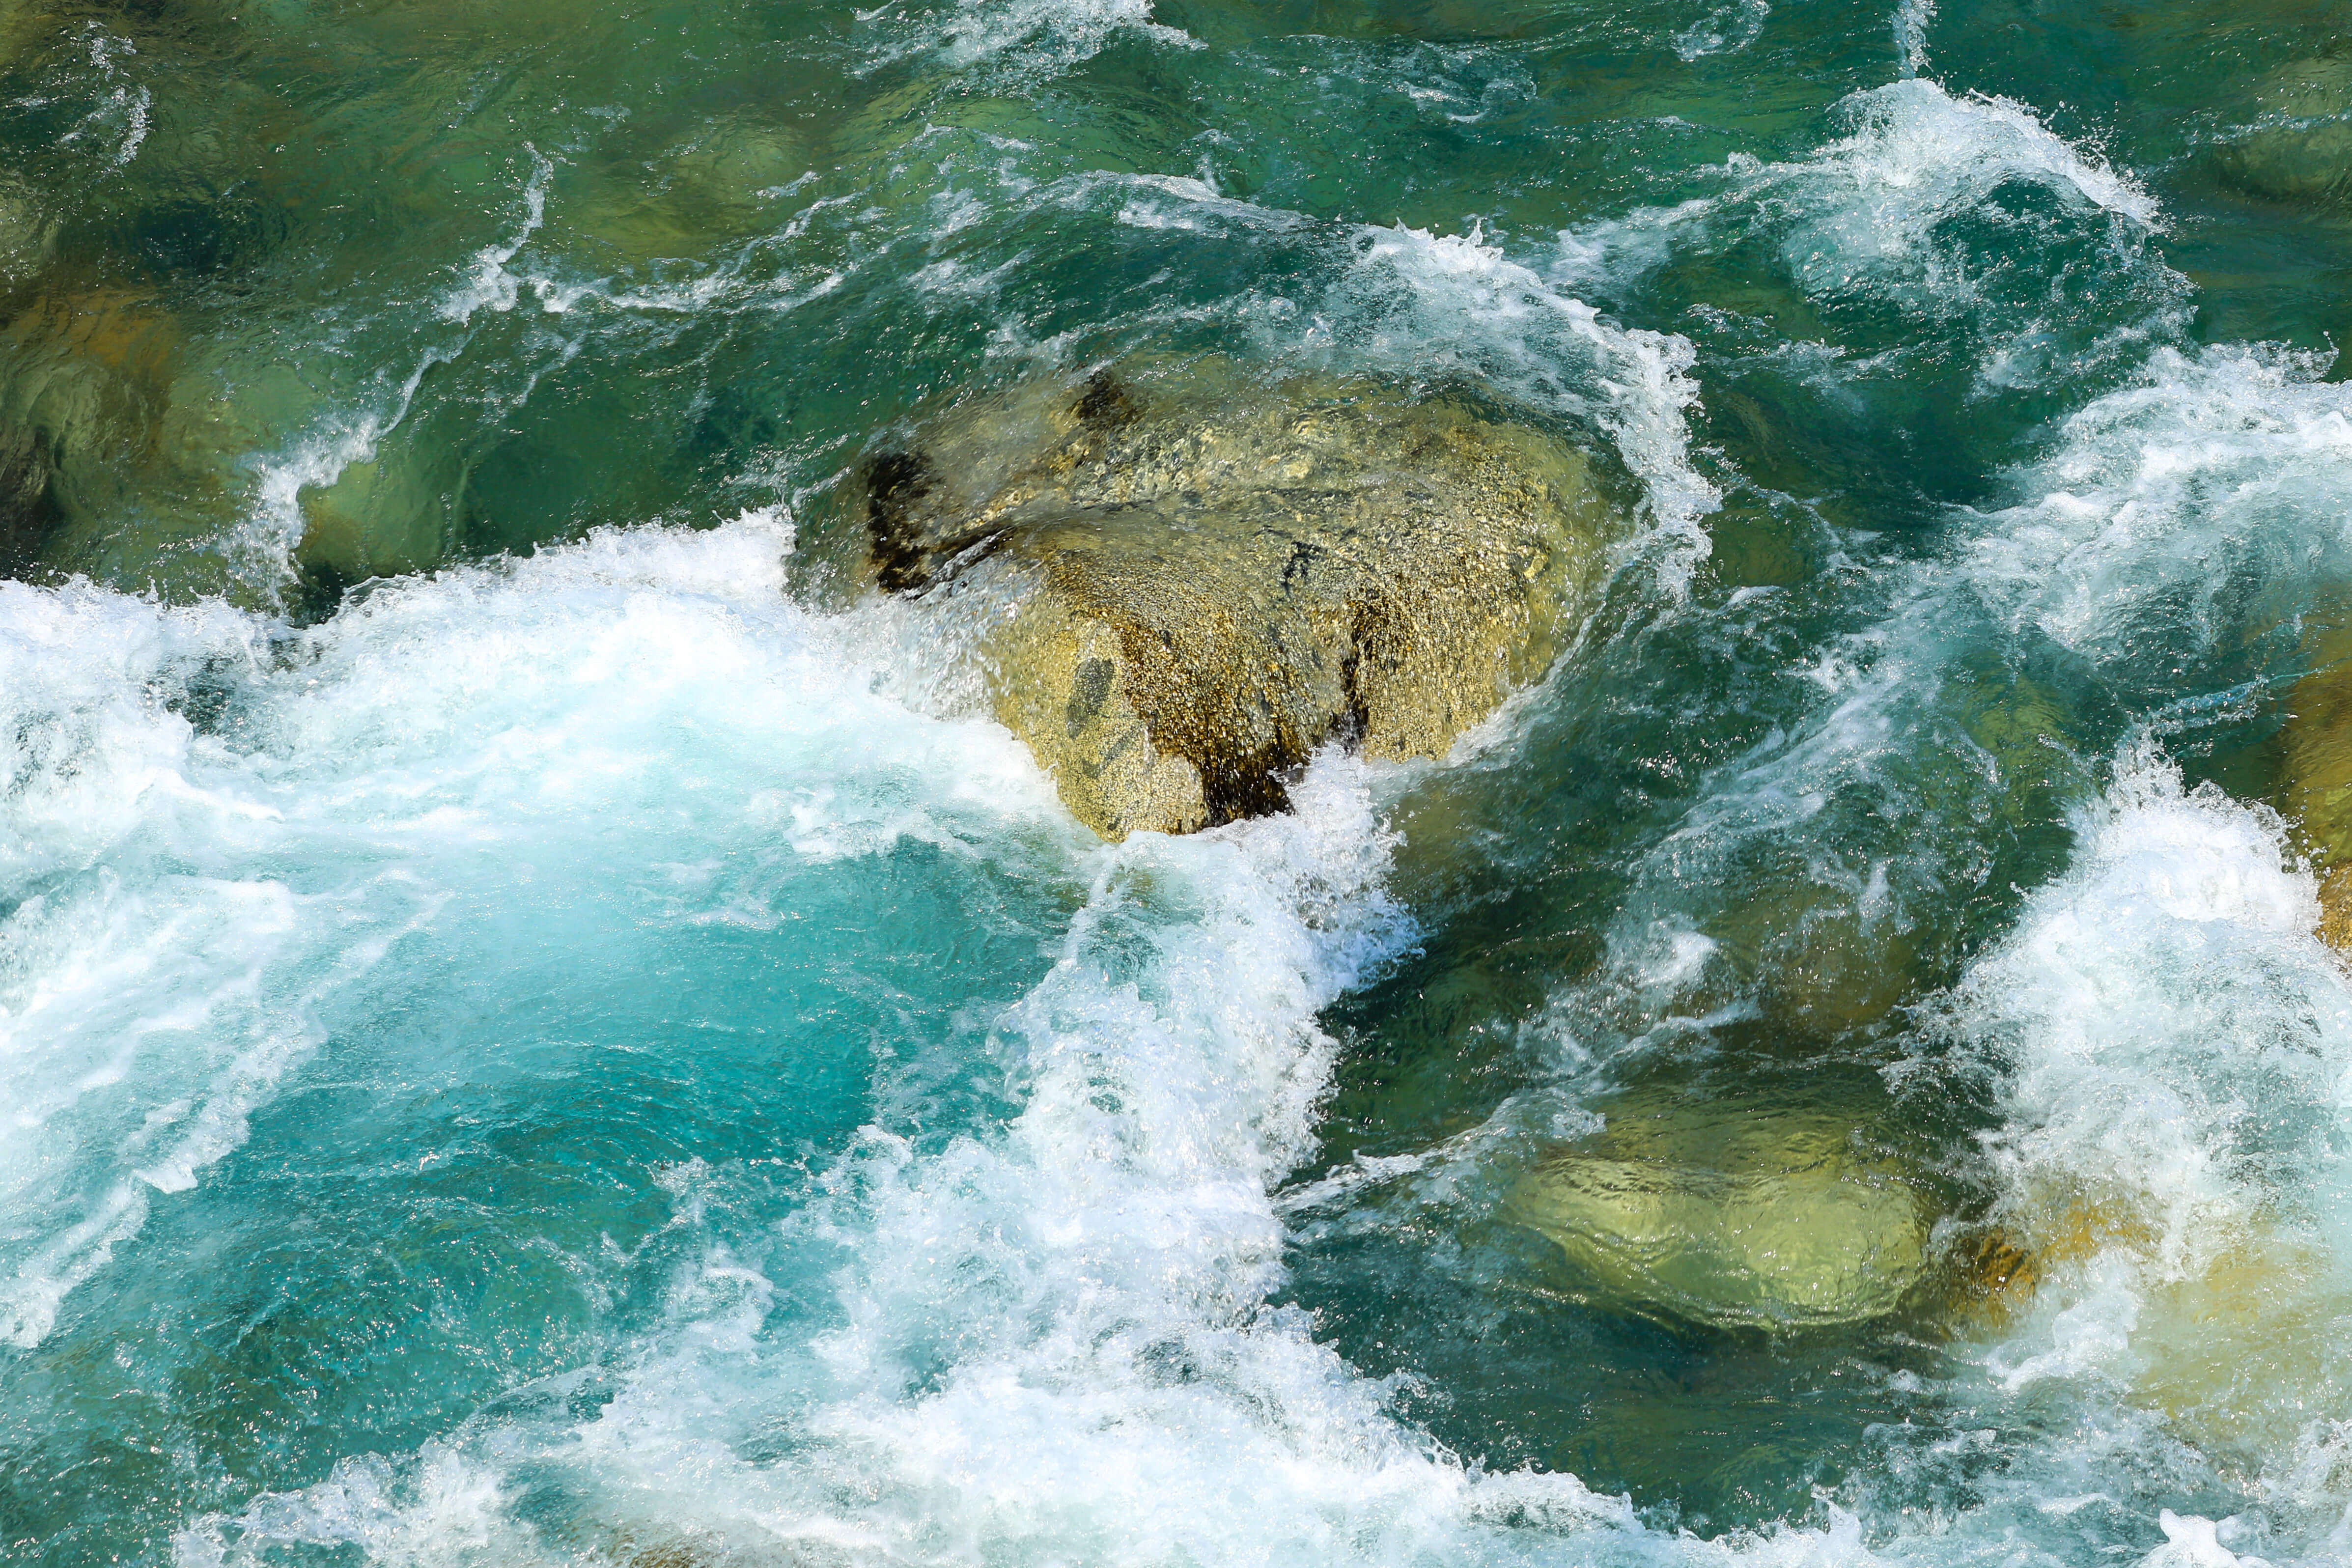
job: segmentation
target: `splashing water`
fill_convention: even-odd
[[[2331,846],[2285,778],[2324,757],[2352,560],[2352,398],[2336,377],[2352,237],[2329,162],[2346,105],[2339,17],[2297,4],[2089,15],[1903,5],[1051,3],[247,8],[26,1],[0,27],[0,1556],[46,1564],[1509,1563],[2306,1565],[2352,1552],[2352,990],[2319,931]],[[1622,530],[1559,665],[1434,762],[1315,755],[1278,816],[1108,845],[1075,822],[971,673],[980,611],[882,599],[837,571],[864,547],[842,483],[961,403],[1102,368],[1148,387],[1158,367],[1434,393],[1580,447]],[[1895,1310],[1786,1333],[1693,1321],[1577,1273],[1510,1197],[1551,1162],[1688,1145],[1686,1126],[1845,1128],[1853,1167],[1916,1196],[1923,1284]]]

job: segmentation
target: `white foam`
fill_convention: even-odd
[[[1066,69],[1098,53],[1113,36],[1126,31],[1180,47],[1200,47],[1187,34],[1152,20],[1150,0],[962,0],[953,18],[943,30],[942,57],[949,64],[965,68],[984,61],[1015,63],[1024,76],[1046,69]]]
[[[525,142],[524,149],[531,158],[532,172],[522,191],[522,212],[511,235],[478,250],[458,283],[436,305],[437,314],[463,325],[484,307],[501,313],[511,310],[520,298],[520,281],[507,267],[543,225],[554,164],[535,147]]]
[[[1906,78],[1920,77],[1927,68],[1927,34],[1934,20],[1937,9],[1935,0],[1898,0],[1891,25],[1901,75]]]
[[[276,1547],[364,1540],[374,1561],[412,1562],[494,1541],[513,1562],[552,1562],[575,1548],[524,1540],[504,1503],[525,1471],[609,1540],[710,1555],[1097,1563],[1744,1562],[1781,1568],[1875,1563],[1854,1516],[1832,1510],[1826,1527],[1706,1543],[1644,1531],[1624,1501],[1595,1495],[1569,1475],[1481,1473],[1390,1418],[1385,1394],[1314,1341],[1307,1317],[1266,1305],[1282,1279],[1282,1229],[1267,1188],[1305,1150],[1333,1049],[1314,1014],[1407,934],[1378,887],[1388,850],[1359,763],[1327,754],[1297,790],[1297,814],[1178,840],[1145,836],[1088,854],[1093,889],[1045,980],[1000,1020],[1027,1092],[1017,1118],[928,1153],[878,1127],[824,1182],[820,1200],[783,1227],[780,1258],[766,1266],[719,1246],[675,1285],[668,1325],[643,1345],[618,1394],[588,1421],[481,1423],[355,1485],[350,1467],[326,1483],[191,1523],[177,1543],[184,1565],[253,1563]],[[833,1262],[831,1325],[817,1334],[777,1310],[776,1269],[803,1274],[817,1258]],[[734,1445],[753,1434],[790,1434],[783,1451],[752,1463]]]
[[[0,834],[0,885],[14,885],[86,865],[136,826],[152,807],[150,792],[184,790],[191,732],[184,720],[153,705],[147,689],[173,669],[215,658],[247,666],[258,657],[259,627],[215,605],[172,610],[80,584],[49,592],[0,580],[0,698],[14,722],[0,723],[0,773],[9,783],[0,803],[7,831]]]
[[[1981,286],[1936,239],[1939,224],[1980,205],[2006,181],[2028,180],[2050,189],[2076,209],[2110,215],[2144,232],[2160,229],[2162,211],[2139,181],[2051,131],[2028,106],[1979,93],[1956,97],[1935,81],[1915,76],[1847,97],[1839,107],[1852,130],[1803,158],[1771,163],[1738,154],[1722,167],[1723,193],[1665,208],[1647,208],[1560,236],[1559,279],[1570,283],[1604,268],[1622,281],[1659,265],[1699,233],[1769,227],[1792,278],[1811,294],[1832,296],[1860,289],[1935,318],[1979,308]]]
[[[2016,503],[1988,512],[1976,528],[1964,567],[2013,626],[2031,626],[2063,646],[2105,659],[2189,636],[2207,644],[2231,634],[2235,600],[2263,576],[2304,582],[2319,574],[2343,575],[2352,556],[2352,389],[2326,380],[2319,357],[2258,346],[2220,345],[2190,353],[2159,348],[2134,384],[2099,398],[2063,420],[2047,458],[2011,476]]]
[[[268,1494],[255,1502],[248,1516],[255,1534],[273,1541],[357,1549],[364,1562],[388,1568],[436,1568],[460,1563],[519,1563],[531,1560],[534,1533],[505,1518],[499,1509],[509,1500],[493,1475],[435,1445],[404,1475],[382,1458],[369,1457],[341,1461],[326,1480],[299,1494]],[[187,1532],[174,1542],[174,1562],[181,1568],[220,1568],[236,1557],[223,1542],[202,1532]]]
[[[2155,229],[2161,219],[2157,201],[2137,180],[2049,130],[2030,107],[1990,94],[1955,97],[1934,81],[1913,78],[1855,95],[1844,103],[1856,129],[1806,160],[1777,168],[1782,177],[1817,183],[1816,197],[1824,210],[1785,243],[1792,258],[1808,252],[1803,266],[1829,268],[1894,260],[1915,254],[1934,220],[1978,199],[2004,179],[2028,175],[2084,203]]]
[[[1993,1219],[2029,1247],[2046,1249],[2040,1289],[2015,1325],[1988,1337],[1979,1353],[1992,1380],[2012,1396],[2061,1387],[2098,1424],[2176,1456],[2140,1484],[2205,1470],[2264,1507],[2263,1527],[2299,1561],[2333,1561],[2327,1542],[2352,1503],[2352,1479],[2330,1456],[2334,1415],[2352,1394],[2341,1362],[2342,1335],[2352,1327],[2352,1260],[2338,1216],[2352,1184],[2341,1150],[2352,1109],[2352,993],[2339,959],[2312,934],[2319,913],[2313,878],[2287,851],[2274,814],[2231,801],[2210,784],[2185,790],[2178,771],[2144,741],[2125,754],[2112,787],[2084,814],[2074,866],[2029,900],[2013,931],[1973,965],[1951,999],[1950,1026],[2000,1085],[2001,1122],[1984,1145],[2001,1194]],[[2231,1522],[2165,1511],[2166,1543],[2145,1560],[2164,1568],[2225,1568],[2238,1558]],[[2018,1461],[2058,1469],[2057,1454]]]
[[[2167,1509],[2159,1513],[2159,1525],[2168,1540],[2142,1559],[2140,1568],[2269,1568],[2262,1558],[2232,1552],[2220,1539],[2221,1530],[2235,1520],[2217,1521],[2197,1515],[2180,1516]]]
[[[0,1089],[11,1122],[0,1153],[0,1334],[27,1345],[49,1333],[60,1303],[142,1231],[156,1194],[186,1191],[245,1142],[247,1122],[325,1037],[329,1012],[451,896],[481,897],[503,877],[485,845],[549,842],[567,820],[676,817],[676,771],[737,781],[706,800],[719,840],[771,841],[819,859],[874,852],[908,836],[956,848],[1012,824],[1075,836],[1045,779],[1010,734],[987,722],[922,717],[873,689],[889,637],[860,620],[813,617],[782,597],[789,524],[763,513],[711,532],[613,532],[526,561],[393,584],[273,656],[267,625],[215,605],[177,610],[81,585],[51,591],[0,583],[0,758],[14,784],[0,798],[0,893],[15,905],[0,925]],[[200,734],[162,701],[205,667],[237,691],[239,745]],[[775,784],[797,788],[789,832],[779,829]]]
[[[2231,803],[2210,784],[2184,792],[2177,770],[2143,748],[2079,827],[2079,848],[2067,875],[2032,900],[2013,933],[1972,969],[1957,995],[1968,1031],[2007,1063],[2007,1125],[1993,1152],[2010,1190],[2085,1192],[2126,1202],[2168,1268],[2188,1270],[2235,1239],[2234,1230],[2252,1212],[2324,1175],[2326,1140],[2352,1102],[2352,1001],[2333,954],[2315,937],[2319,906],[2311,875],[2287,855],[2274,814]]]
[[[1771,11],[1768,0],[1735,0],[1730,4],[1717,6],[1673,39],[1675,51],[1680,58],[1689,62],[1712,54],[1741,51],[1759,38]]]
[[[1461,237],[1399,227],[1360,229],[1353,241],[1353,263],[1307,326],[1305,347],[1346,368],[1381,368],[1399,374],[1427,375],[1456,368],[1532,408],[1589,420],[1601,428],[1643,488],[1646,503],[1661,587],[1679,594],[1709,547],[1702,521],[1720,501],[1717,489],[1691,465],[1687,411],[1696,402],[1693,345],[1675,334],[1617,326],[1591,305],[1560,290],[1475,231]]]
[[[1150,40],[1164,47],[1196,48],[1200,43],[1181,30],[1154,20],[1150,0],[957,0],[953,5],[892,16],[899,5],[896,1],[856,15],[860,24],[889,23],[890,41],[861,51],[863,73],[915,56],[927,56],[977,80],[1001,89],[1032,85],[1076,68],[1123,36]]]

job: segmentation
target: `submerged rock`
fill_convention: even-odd
[[[0,172],[0,311],[5,311],[12,295],[35,281],[52,258],[58,222],[38,192],[19,175]]]
[[[665,260],[698,260],[765,234],[790,214],[774,206],[776,197],[818,165],[819,154],[811,139],[794,127],[738,114],[720,120],[679,142],[650,148],[635,145],[572,167],[555,202],[556,222],[542,243],[567,250],[592,265],[617,263],[633,268]]]
[[[292,485],[295,437],[328,405],[331,392],[248,345],[196,336],[150,291],[73,288],[39,298],[0,328],[0,550],[37,548],[46,567],[175,595],[259,592],[269,573],[241,583],[235,551],[243,546],[268,554],[291,545],[296,564],[352,580],[428,568],[445,559],[463,474],[456,453],[423,447],[407,429],[390,432],[357,460],[321,462],[320,482]],[[247,528],[265,505],[269,468],[286,468],[295,515]]]
[[[2323,58],[2294,62],[2268,73],[2252,89],[2250,106],[2257,117],[2251,131],[2216,153],[2216,163],[2224,179],[2249,194],[2299,205],[2316,205],[2352,203],[2352,58]]]
[[[426,447],[411,431],[397,430],[381,439],[368,457],[342,464],[330,481],[297,491],[303,530],[294,558],[299,567],[328,572],[351,582],[429,569],[447,557],[456,533],[464,475],[455,452]]]
[[[2352,628],[2318,637],[2310,650],[2314,670],[2294,684],[2284,734],[2285,763],[2280,805],[2286,816],[2300,826],[2319,873],[2321,916],[2318,935],[2334,946],[2352,949]]]
[[[49,469],[46,444],[37,432],[20,426],[0,425],[0,576],[15,576],[35,562],[55,522],[55,505],[49,492]]]
[[[96,557],[137,500],[136,484],[157,456],[156,425],[184,340],[176,321],[144,292],[110,288],[62,290],[36,299],[0,325],[0,423],[11,427],[20,503],[37,489],[47,512],[39,546],[48,564],[63,570],[102,571]]]
[[[1613,519],[1580,450],[1454,397],[1416,398],[1385,383],[1319,378],[1259,386],[1212,367],[1150,381],[1109,377],[1031,387],[947,420],[917,447],[876,457],[863,468],[863,506],[873,571],[885,591],[910,595],[989,587],[1010,600],[980,647],[995,710],[1054,774],[1072,813],[1108,837],[1145,829],[1180,833],[1286,807],[1285,774],[1328,741],[1349,741],[1374,757],[1435,757],[1557,656],[1599,574]]]
[[[1554,1242],[1565,1257],[1571,1292],[1607,1310],[1717,1328],[1786,1331],[1853,1323],[1890,1314],[1927,1279],[1933,1205],[1922,1183],[1891,1154],[1872,1146],[1853,1121],[1826,1109],[1755,1109],[1729,1103],[1679,1101],[1619,1106],[1601,1131],[1557,1152],[1521,1179],[1504,1200],[1505,1216]]]

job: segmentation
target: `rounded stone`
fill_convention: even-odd
[[[1929,1278],[1932,1206],[1921,1184],[1895,1159],[1868,1144],[1864,1128],[1829,1110],[1756,1110],[1694,1100],[1618,1107],[1601,1130],[1549,1155],[1517,1182],[1504,1200],[1503,1215],[1552,1242],[1562,1255],[1569,1293],[1607,1310],[1705,1327],[1785,1331],[1853,1323],[1892,1314]]]
[[[430,462],[411,441],[394,435],[368,458],[345,463],[329,483],[301,488],[297,496],[304,530],[295,555],[302,564],[324,570],[349,583],[432,568],[446,555],[462,478],[453,461]]]
[[[1217,363],[1168,374],[1034,384],[951,415],[911,447],[874,456],[859,472],[872,572],[885,591],[921,596],[997,594],[1007,605],[978,647],[996,713],[1052,772],[1072,813],[1109,838],[1143,829],[1181,832],[1285,808],[1286,774],[1323,744],[1341,742],[1379,758],[1436,757],[1557,657],[1596,587],[1615,517],[1577,447],[1453,396],[1417,397],[1392,384],[1358,379],[1297,378],[1267,385]]]

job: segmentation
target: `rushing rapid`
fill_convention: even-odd
[[[2061,15],[2018,5],[897,0],[886,5],[0,0],[0,1558],[70,1564],[1564,1563],[2281,1568],[2352,1556],[2352,982],[2341,951],[2338,691],[2352,617],[2352,60],[2341,6],[2283,0]],[[1167,388],[1268,415],[1248,481],[1304,516],[1291,565],[1347,544],[1332,495],[1484,496],[1489,469],[1351,449],[1345,484],[1280,466],[1366,408],[1450,452],[1508,450],[1574,489],[1573,565],[1521,572],[1535,660],[1420,750],[1368,745],[1367,670],[1413,627],[1329,626],[1328,702],[1249,805],[1139,832],[1073,807],[1081,709],[997,652],[1060,558],[952,531],[905,584],[875,580],[887,504],[939,509],[983,467],[1062,543],[1138,500],[1018,489],[1090,420],[1173,473],[1150,504],[1216,508],[1222,427]]]

